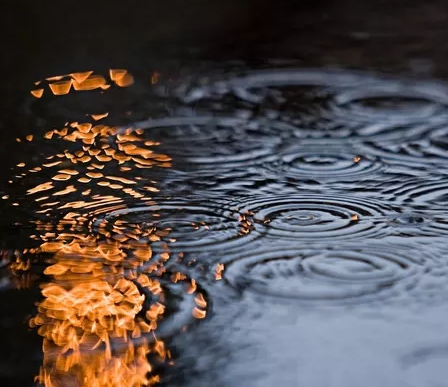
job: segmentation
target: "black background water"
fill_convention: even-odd
[[[446,261],[448,220],[447,211],[447,88],[446,84],[448,7],[444,2],[396,1],[362,3],[353,1],[276,2],[192,1],[105,3],[20,1],[3,5],[1,32],[2,49],[0,188],[3,193],[19,194],[7,183],[17,162],[31,162],[47,146],[37,142],[29,152],[13,140],[28,134],[43,135],[47,124],[84,109],[73,104],[36,108],[28,103],[30,85],[37,79],[70,72],[125,67],[138,76],[157,71],[175,80],[152,97],[169,100],[165,116],[206,115],[206,120],[193,119],[194,126],[180,124],[167,134],[162,120],[152,133],[162,141],[162,149],[173,158],[173,169],[160,176],[162,219],[173,227],[179,251],[185,251],[201,263],[191,272],[201,280],[212,306],[208,318],[186,334],[170,337],[177,364],[164,372],[163,384],[171,386],[421,386],[443,386],[448,376],[448,336],[446,332],[448,269]],[[26,325],[39,296],[37,287],[26,290],[5,289],[0,299],[1,385],[30,385],[41,363],[41,339]],[[29,232],[11,225],[29,218],[34,208],[16,210],[3,206],[3,248],[11,241],[26,244]],[[118,110],[129,105],[136,111],[135,120],[145,118],[147,107],[138,92],[130,91],[123,99],[110,104]],[[241,223],[237,214],[247,214],[252,226],[249,234],[240,238]],[[225,262],[224,281],[213,281],[214,263]],[[212,230],[194,232],[183,225],[204,220]],[[143,223],[141,217],[130,214],[133,221]],[[185,210],[173,212],[173,203]]]

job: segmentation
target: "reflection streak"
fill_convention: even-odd
[[[159,191],[156,187],[142,185],[145,180],[144,170],[150,168],[170,168],[170,156],[155,152],[154,147],[160,144],[146,140],[141,130],[130,128],[125,130],[96,123],[109,116],[109,112],[89,115],[94,122],[67,122],[63,128],[46,131],[43,141],[51,141],[58,150],[55,154],[46,157],[41,164],[28,170],[34,175],[28,180],[38,183],[27,188],[27,197],[33,197],[40,208],[36,213],[43,218],[33,222],[37,233],[30,238],[39,242],[38,247],[18,252],[9,268],[18,277],[31,268],[30,254],[36,259],[42,259],[51,264],[43,271],[50,281],[41,286],[43,300],[38,304],[38,313],[29,322],[43,338],[43,364],[36,381],[48,387],[76,386],[103,387],[120,385],[128,387],[147,386],[155,384],[161,380],[150,361],[172,363],[171,354],[157,334],[158,325],[164,321],[169,296],[161,282],[167,272],[166,264],[170,257],[169,248],[157,256],[153,254],[151,244],[167,237],[170,230],[155,227],[142,229],[138,224],[126,228],[124,222],[116,222],[111,229],[100,220],[101,215],[129,207],[129,203],[137,201],[142,205],[154,205],[155,201],[150,195]],[[56,97],[73,92],[109,88],[106,78],[88,71],[47,78],[49,89]],[[207,302],[197,288],[195,280],[175,271],[170,277],[173,283],[184,282],[186,291],[196,302],[191,314],[200,320],[206,316]],[[109,78],[119,87],[130,87],[135,80],[127,70],[110,69]],[[43,89],[30,91],[38,99],[45,93]],[[27,141],[33,141],[33,136],[27,136]],[[24,172],[19,178],[28,176]]]

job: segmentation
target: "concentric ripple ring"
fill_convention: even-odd
[[[352,181],[364,177],[372,177],[383,169],[384,165],[380,159],[367,156],[360,156],[353,153],[351,154],[346,150],[321,147],[308,147],[304,146],[297,149],[289,149],[281,153],[278,162],[268,164],[269,169],[277,173],[281,173],[288,178],[301,179],[327,180],[335,180],[339,181],[344,180]]]
[[[112,229],[118,221],[123,232],[137,228],[143,233],[147,230],[158,230],[165,236],[164,240],[169,241],[171,250],[190,251],[226,249],[238,248],[242,243],[246,243],[255,238],[256,234],[251,232],[252,228],[250,221],[243,225],[240,214],[231,209],[226,201],[205,201],[199,202],[183,200],[172,200],[168,201],[161,201],[154,205],[131,207],[111,212],[95,220],[93,227],[95,231],[101,224],[107,229]]]
[[[190,164],[194,166],[193,171],[218,170],[242,167],[246,168],[249,165],[262,163],[274,159],[275,147],[282,142],[280,138],[267,133],[256,130],[260,123],[237,117],[218,117],[210,115],[202,116],[183,116],[149,120],[132,123],[131,127],[150,131],[152,137],[161,140],[165,152],[170,154],[175,159],[181,159],[184,164]],[[120,128],[120,132],[125,132],[129,126]],[[254,129],[250,125],[255,125]]]
[[[303,242],[317,240],[356,239],[363,237],[375,237],[387,235],[389,226],[384,221],[386,217],[398,212],[393,207],[376,201],[339,195],[332,196],[328,195],[308,194],[310,195],[286,195],[267,197],[255,197],[245,201],[237,208],[239,213],[252,214],[248,217],[252,221],[256,231],[268,237],[292,240],[299,240]]]
[[[433,257],[416,253],[411,247],[400,244],[371,242],[360,247],[352,244],[323,250],[309,249],[297,247],[276,248],[275,243],[269,247],[253,251],[250,255],[241,255],[226,262],[224,278],[227,283],[236,288],[279,298],[294,299],[299,301],[346,302],[373,301],[383,297],[397,296],[406,291],[412,289],[419,277],[425,273],[425,266],[429,266],[438,260]]]

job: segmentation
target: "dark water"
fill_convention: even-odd
[[[1,385],[90,386],[304,386],[308,387],[445,386],[448,375],[448,303],[448,90],[444,70],[443,44],[435,48],[428,41],[440,41],[444,35],[444,7],[415,4],[363,9],[344,1],[339,7],[322,2],[292,9],[279,7],[277,18],[266,25],[271,7],[263,2],[256,13],[248,4],[233,12],[230,4],[220,16],[196,2],[189,11],[197,18],[197,30],[168,11],[169,6],[158,5],[151,38],[143,34],[142,15],[123,10],[124,38],[110,26],[98,26],[99,36],[89,37],[89,29],[75,33],[70,22],[60,27],[62,36],[52,35],[47,26],[33,38],[14,38],[42,55],[32,63],[17,63],[15,77],[3,82],[11,98],[2,110],[1,200],[0,321],[2,348],[0,370]],[[126,41],[126,49],[99,44],[111,38]],[[23,14],[56,16],[50,6]],[[69,43],[72,36],[73,53],[67,53],[56,43]],[[10,64],[19,57],[10,39]],[[103,16],[118,21],[114,8]],[[90,17],[102,15],[101,9],[91,8]],[[210,32],[210,38],[201,37],[200,27]]]

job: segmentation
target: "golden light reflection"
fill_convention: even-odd
[[[151,77],[151,84],[154,84],[158,82],[160,78],[160,73],[156,72],[154,72]]]
[[[93,74],[93,71],[88,71],[84,72],[80,72],[68,74],[73,78],[74,81],[78,83],[82,83],[83,82]]]
[[[109,113],[107,111],[106,113],[100,114],[92,114],[91,117],[96,121],[98,121],[102,119],[107,117]]]
[[[45,90],[45,86],[49,88],[50,92],[54,95],[59,96],[68,94],[72,91],[78,91],[105,90],[109,89],[111,85],[103,75],[96,74],[92,71],[87,71],[83,72],[78,72],[46,78],[44,82],[40,81],[34,83],[35,86],[39,85],[43,87],[29,91],[36,98],[41,98],[43,95]],[[109,69],[109,79],[117,86],[123,88],[131,86],[134,82],[134,76],[125,69]],[[107,116],[108,113],[95,115],[99,118],[96,118],[92,115],[93,120],[99,120]],[[157,82],[159,75],[158,73],[154,73],[152,77],[153,83]]]
[[[44,92],[44,89],[42,88],[39,89],[31,90],[31,94],[35,97],[37,98],[41,98]]]
[[[64,95],[69,93],[72,85],[72,80],[67,80],[69,81],[60,81],[48,84],[50,89],[54,95]]]
[[[109,222],[108,213],[127,210],[128,201],[137,202],[139,206],[152,206],[156,203],[150,195],[159,191],[154,182],[146,186],[143,171],[149,168],[168,168],[172,165],[170,156],[156,152],[158,143],[149,141],[144,137],[144,131],[134,128],[124,129],[95,123],[109,113],[89,114],[93,122],[68,122],[61,128],[47,131],[40,140],[58,144],[66,144],[62,148],[57,145],[55,153],[46,157],[40,165],[28,167],[31,178],[22,182],[27,190],[27,195],[38,207],[36,213],[42,219],[34,221],[36,233],[30,237],[38,246],[15,253],[10,269],[13,273],[28,272],[32,267],[31,255],[49,263],[44,272],[49,281],[41,285],[42,301],[38,303],[38,313],[29,322],[43,338],[43,363],[36,381],[48,387],[76,386],[80,387],[149,386],[158,383],[160,379],[149,359],[156,359],[161,362],[172,362],[170,352],[163,341],[157,337],[157,329],[166,317],[169,294],[164,287],[162,279],[182,284],[193,303],[191,314],[194,318],[203,319],[207,313],[207,302],[194,280],[179,272],[168,274],[166,265],[170,258],[169,248],[154,255],[152,245],[167,238],[171,230],[134,224],[118,219]],[[107,89],[108,85],[104,77],[88,71],[48,78],[50,91],[57,96],[81,90]],[[110,78],[117,86],[126,87],[133,82],[132,76],[125,70],[110,70]],[[36,136],[26,136],[27,141],[36,141]],[[24,162],[16,167],[25,168]],[[153,217],[161,216],[154,211]],[[28,176],[25,169],[22,177]]]
[[[127,73],[122,76],[115,79],[115,82],[117,86],[122,87],[127,87],[131,86],[134,82],[134,79],[132,75],[128,73]]]
[[[99,88],[104,90],[108,88],[109,88],[110,85],[108,85],[106,80],[103,76],[99,75],[92,75],[85,79],[81,82],[76,81],[76,80],[73,82],[73,86],[76,91],[88,91],[92,90],[99,89]]]
[[[220,280],[222,279],[222,275],[224,271],[225,267],[224,264],[219,263],[216,265],[215,272],[215,280]]]

